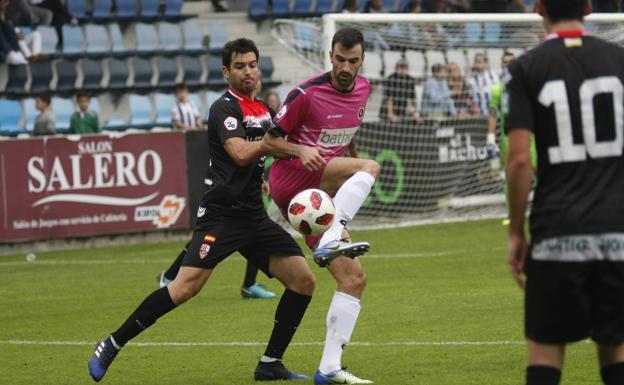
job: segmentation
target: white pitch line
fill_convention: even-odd
[[[82,260],[53,260],[39,259],[33,262],[23,261],[0,261],[0,267],[7,266],[20,266],[27,265],[31,266],[42,265],[98,265],[121,264],[167,264],[173,261],[173,253],[172,258],[166,259],[160,258],[138,259],[104,259]],[[407,253],[385,254],[374,254],[363,256],[361,260],[372,259],[388,259],[411,258],[421,258],[458,255],[462,254],[500,251],[504,248],[492,248],[483,250],[467,251],[426,252],[420,253]],[[232,258],[228,258],[224,262],[233,260]],[[242,258],[234,258],[234,261],[238,259],[242,260]]]
[[[400,341],[378,342],[351,342],[348,346],[365,347],[417,346],[446,347],[488,346],[517,346],[527,344],[522,340],[501,340],[497,341]],[[235,341],[231,342],[130,342],[127,346],[146,347],[259,347],[266,346],[266,342],[244,341]],[[14,345],[23,346],[27,345],[36,346],[91,346],[95,345],[96,341],[29,340],[0,340],[0,345]],[[293,342],[290,346],[312,347],[323,346],[324,342]]]

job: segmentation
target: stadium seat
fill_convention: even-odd
[[[394,12],[398,11],[397,5],[397,1],[395,0],[384,0],[384,6],[383,4],[384,11],[389,12]]]
[[[116,56],[120,56],[128,54],[128,51],[125,46],[123,42],[123,37],[119,26],[116,22],[109,25],[110,36],[111,38],[111,48],[112,54]]]
[[[183,81],[186,85],[190,87],[199,86],[203,84],[202,79],[203,73],[203,69],[202,64],[199,58],[190,56],[186,56],[182,58],[184,72]]]
[[[274,69],[272,58],[269,56],[260,56],[259,63],[258,62],[262,75],[263,82],[269,82],[271,79]]]
[[[37,111],[36,107],[35,98],[28,98],[22,100],[24,114],[23,121],[23,128],[27,131],[32,131],[34,127],[34,123],[35,119],[39,112]]]
[[[208,72],[208,76],[207,83],[211,85],[225,85],[225,81],[223,77],[222,68],[222,63],[220,58],[213,56],[209,56],[207,62]]]
[[[484,23],[484,41],[491,44],[501,44],[501,23]]]
[[[267,0],[250,0],[249,5],[249,17],[253,20],[257,20],[268,17],[270,14],[267,7]]]
[[[317,0],[316,7],[316,13],[321,14],[329,13],[334,12],[337,10],[341,10],[344,2],[344,0],[340,0],[337,8],[335,8],[334,7],[334,0]]]
[[[93,2],[92,17],[95,19],[111,19],[112,4],[112,0],[97,0]]]
[[[482,26],[480,23],[467,23],[465,26],[466,34],[466,38],[468,43],[477,43],[481,40]]]
[[[101,106],[98,97],[92,97],[90,100],[90,102],[88,110],[92,111],[98,114],[98,118],[100,116],[101,112]]]
[[[61,132],[69,130],[70,124],[71,116],[75,110],[74,104],[71,99],[69,99],[54,97],[51,101],[51,109],[53,110],[55,117],[56,128],[57,132]]]
[[[295,5],[294,11],[294,15],[292,16],[299,17],[304,17],[309,16],[314,13],[313,12],[312,8],[313,4],[313,0],[296,0]]]
[[[203,53],[204,51],[203,40],[204,36],[202,27],[197,21],[193,19],[189,19],[182,24],[182,28],[184,36],[184,49],[187,54],[198,53]]]
[[[53,27],[47,26],[38,26],[36,30],[41,34],[42,40],[41,54],[49,56],[53,56],[57,53],[58,37],[56,31]]]
[[[293,24],[294,32],[294,43],[297,50],[305,52],[310,51],[316,51],[320,49],[322,52],[322,43],[319,38],[321,35],[319,32],[318,28],[315,24],[307,22],[297,22]]]
[[[166,22],[159,22],[158,25],[158,29],[160,45],[160,49],[166,51],[167,54],[176,54],[180,53],[181,48],[182,44],[182,36],[181,31],[177,24],[174,24]]]
[[[209,51],[212,53],[219,53],[222,51],[223,47],[228,40],[227,28],[225,24],[218,22],[212,22],[208,25],[209,41]]]
[[[51,89],[50,84],[52,80],[53,74],[52,67],[52,63],[48,61],[49,62],[38,62],[30,64],[31,80],[30,93],[49,93]]]
[[[89,24],[85,26],[85,30],[87,45],[86,51],[89,55],[94,56],[104,55],[109,53],[111,49],[111,45],[107,30],[104,25],[93,24]]]
[[[142,23],[136,23],[136,40],[137,44],[136,49],[139,54],[150,55],[155,54],[159,47],[158,39],[156,29],[154,25]]]
[[[176,60],[174,58],[158,57],[158,67],[159,71],[158,86],[161,87],[173,87],[176,83],[178,72],[178,68]]]
[[[71,61],[64,60],[60,60],[56,62],[57,79],[56,91],[62,93],[69,93],[73,92],[76,88],[76,84],[77,76],[76,66],[75,62]]]
[[[140,10],[139,17],[142,19],[155,19],[159,16],[160,0],[140,0]]]
[[[104,123],[103,128],[107,130],[121,130],[127,128],[128,124],[128,119],[124,116],[118,114],[114,114],[109,117]]]
[[[362,67],[362,75],[366,78],[370,80],[378,80],[382,78],[383,63],[381,55],[377,52],[366,52],[366,59]]]
[[[0,99],[0,135],[15,136],[22,132],[20,125],[22,119],[21,114],[20,103],[16,100]]]
[[[426,68],[426,62],[423,54],[420,51],[408,50],[405,52],[405,56],[409,64],[409,74],[414,77],[419,78],[423,78],[427,76]]]
[[[386,77],[391,74],[395,72],[396,64],[402,57],[402,52],[398,51],[387,50],[382,53],[384,68],[384,74]]]
[[[74,17],[78,19],[88,19],[87,10],[87,0],[66,0],[66,6],[69,13]]]
[[[137,14],[137,0],[116,0],[116,17],[119,19],[132,19],[136,18]],[[100,1],[98,0],[95,2]]]
[[[80,56],[84,54],[85,46],[85,39],[81,27],[74,25],[67,24],[62,26],[63,36],[63,56]]]
[[[273,0],[272,3],[273,3],[271,12],[271,16],[276,17],[282,17],[289,16],[291,15],[290,6],[290,0]]]
[[[129,98],[130,116],[130,120],[129,125],[133,128],[142,128],[151,127],[153,122],[152,115],[152,104],[150,99],[148,96],[138,95],[130,95]]]
[[[26,92],[25,88],[28,80],[28,67],[25,65],[8,65],[8,79],[5,90],[5,93],[9,94],[18,95],[24,94]]]
[[[156,93],[155,96],[156,113],[155,124],[159,126],[166,127],[172,127],[172,123],[171,110],[175,104],[176,100],[173,94],[169,93]]]
[[[200,97],[199,94],[195,93],[189,93],[188,98],[188,100],[195,104],[197,108],[201,118],[202,118],[202,120],[206,113],[203,107],[204,107]]]
[[[164,17],[169,19],[174,18],[178,18],[182,15],[181,13],[183,2],[183,0],[165,0]]]
[[[206,94],[206,109],[208,113],[213,103],[217,100],[223,95],[224,91],[207,91]]]
[[[152,85],[151,81],[154,73],[152,59],[137,58],[132,58],[134,70],[134,88],[142,89],[151,87]]]
[[[111,59],[109,62],[110,78],[109,76],[108,88],[113,89],[123,89],[127,88],[127,82],[129,73],[127,60],[123,59]]]
[[[83,59],[82,63],[83,79],[82,88],[83,90],[94,91],[100,91],[103,74],[102,66],[100,60]]]

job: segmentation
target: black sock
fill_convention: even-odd
[[[553,367],[545,366],[532,365],[527,367],[527,385],[557,385],[560,383],[561,375],[561,370]]]
[[[601,369],[601,376],[603,381],[605,385],[620,385],[624,384],[624,363],[617,363],[606,366]]]
[[[119,346],[123,346],[130,340],[155,323],[156,320],[176,307],[172,300],[167,287],[164,287],[157,290],[147,296],[144,300],[130,316],[121,326],[118,330],[112,333],[113,338]]]
[[[253,285],[255,284],[257,275],[258,273],[258,268],[252,263],[248,261],[247,262],[245,276],[243,284],[243,287],[248,288]]]
[[[185,245],[185,246],[178,256],[169,268],[164,274],[165,278],[170,279],[168,280],[173,281],[176,277],[178,273],[182,263],[183,259],[186,254],[190,242]]]
[[[275,316],[275,324],[266,350],[264,354],[265,356],[277,359],[282,359],[283,355],[300,323],[312,297],[310,296],[299,294],[286,288],[283,294],[278,305]]]

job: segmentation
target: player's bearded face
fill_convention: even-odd
[[[331,53],[332,69],[332,76],[337,86],[343,89],[351,89],[361,66],[364,58],[363,51],[363,47],[359,44],[349,49],[344,48],[340,43],[337,43]]]
[[[229,68],[224,68],[224,74],[230,86],[235,90],[243,94],[252,96],[256,87],[259,77],[259,69],[257,59],[253,52],[243,53],[245,54],[236,53],[232,54],[232,60]]]

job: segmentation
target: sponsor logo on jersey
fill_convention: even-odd
[[[364,116],[365,110],[365,106],[364,104],[360,104],[358,107],[357,114],[358,119],[361,121],[362,121]]]
[[[323,129],[320,133],[316,144],[326,147],[336,147],[345,146],[349,144],[352,140],[356,133],[359,127],[353,127],[355,128],[335,129]]]
[[[230,116],[224,120],[224,125],[228,131],[232,131],[236,129],[238,127],[238,123],[236,118]]]
[[[276,119],[280,119],[284,116],[287,111],[287,105],[283,105],[279,111],[276,116]]]

